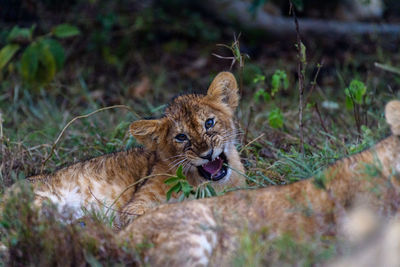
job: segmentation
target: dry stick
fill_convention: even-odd
[[[308,103],[309,99],[311,96],[317,85],[317,79],[319,75],[320,71],[323,66],[323,60],[319,65],[318,63],[317,71],[312,82],[312,84],[308,94],[307,94],[306,98],[304,102],[304,106],[305,105]],[[305,108],[305,106],[302,107]]]
[[[303,64],[302,59],[306,56],[304,55],[303,54],[302,43],[300,33],[299,26],[297,18],[292,1],[289,0],[290,5],[290,9],[293,15],[295,25],[296,29],[297,40],[298,58],[298,65],[297,70],[299,81],[299,122],[300,146],[301,152],[304,156],[304,142],[303,121],[303,107],[304,85],[304,81]]]
[[[254,108],[250,107],[250,110],[247,123],[244,136],[243,139],[243,143],[247,143],[247,139],[248,131],[250,126],[251,120],[253,113],[253,109]]]
[[[353,113],[356,124],[357,130],[359,137],[361,137],[361,131],[360,124],[361,124],[359,116],[358,107],[352,94],[350,92],[350,96],[352,100],[353,106]]]
[[[239,89],[240,97],[244,96],[243,95],[243,78],[244,60],[240,50],[240,44],[239,39],[241,34],[240,32],[237,38],[234,34],[234,48],[238,54],[237,57],[239,57],[239,64],[238,68],[239,72]]]
[[[40,173],[43,173],[43,170],[45,165],[52,155],[55,149],[57,144],[66,130],[71,124],[77,120],[82,118],[86,118],[99,112],[106,110],[118,108],[124,108],[129,110],[133,113],[139,118],[140,118],[133,110],[133,109],[125,105],[116,105],[112,106],[101,108],[90,113],[85,115],[81,115],[73,118],[72,120],[67,123],[65,127],[64,127],[55,141],[52,146],[50,153],[47,158],[46,158],[42,164]]]
[[[327,129],[323,120],[317,103],[315,103],[314,107],[319,119],[320,123],[322,127],[326,133],[329,133],[328,129]],[[331,138],[328,134],[328,138],[331,139]]]

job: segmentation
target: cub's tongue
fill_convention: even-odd
[[[203,165],[202,166],[202,167],[204,170],[212,175],[216,174],[222,167],[223,163],[223,160],[219,158],[214,159],[216,160],[207,163]]]

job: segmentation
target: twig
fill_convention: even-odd
[[[307,105],[308,101],[316,87],[317,83],[317,79],[319,75],[320,71],[323,66],[323,60],[321,63],[317,65],[317,71],[311,84],[311,87],[308,94],[307,94],[305,102],[304,100],[304,105]],[[305,106],[302,107],[305,108]]]
[[[290,12],[291,10],[293,16],[296,29],[297,41],[298,59],[298,63],[297,70],[299,81],[299,124],[300,146],[301,152],[304,156],[304,142],[303,119],[303,108],[304,86],[304,67],[303,65],[305,57],[304,50],[304,46],[301,40],[299,26],[297,18],[294,7],[291,0],[289,0],[290,6]]]
[[[52,155],[55,149],[57,144],[63,135],[66,130],[71,124],[77,120],[82,118],[86,118],[99,112],[106,110],[118,108],[122,108],[127,109],[134,113],[137,117],[140,117],[129,107],[125,105],[113,105],[115,106],[111,106],[98,109],[85,115],[81,115],[73,118],[72,120],[68,122],[64,128],[62,130],[53,144],[49,155],[48,156],[43,162],[42,164],[40,173],[43,173],[43,170],[45,165]]]
[[[217,46],[221,46],[227,48],[232,52],[233,56],[231,57],[226,57],[213,53],[211,54],[214,56],[221,59],[227,59],[231,60],[231,64],[230,69],[231,70],[236,62],[240,63],[239,64],[238,66],[239,74],[239,91],[241,96],[242,96],[243,84],[243,71],[246,57],[249,58],[249,55],[240,52],[240,44],[239,40],[241,33],[240,35],[240,32],[238,36],[234,35],[234,41],[230,46],[223,44],[217,44]]]
[[[315,103],[314,107],[319,119],[320,123],[322,127],[326,133],[329,133],[328,129],[327,129],[323,120],[317,103]],[[329,140],[330,138],[328,134]]]
[[[245,145],[239,152],[239,154],[243,152],[244,149],[259,139],[265,135],[265,133],[263,133],[257,137]]]
[[[254,111],[252,107],[250,107],[250,110],[248,118],[246,127],[244,136],[243,141],[243,143],[247,143],[247,141],[248,131],[250,126],[251,120],[253,114],[253,110]]]

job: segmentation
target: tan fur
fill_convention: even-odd
[[[167,265],[174,266],[230,266],[234,253],[238,249],[240,233],[245,230],[256,231],[267,230],[270,239],[287,231],[299,239],[315,234],[330,235],[336,234],[336,226],[345,211],[357,202],[368,203],[377,210],[387,213],[397,212],[400,202],[399,188],[400,170],[400,138],[397,130],[400,125],[399,115],[400,109],[400,101],[393,101],[387,105],[386,116],[394,134],[368,150],[337,162],[325,170],[322,175],[285,186],[276,186],[255,190],[244,190],[232,192],[223,196],[171,205],[163,205],[136,220],[120,233],[119,237],[136,244],[147,243],[154,244],[144,253],[144,257],[150,265],[163,266]],[[325,190],[314,184],[324,176]]]
[[[39,206],[44,199],[49,199],[58,204],[61,209],[65,206],[69,206],[78,212],[77,217],[84,215],[79,212],[82,206],[89,208],[93,207],[106,209],[126,187],[142,178],[150,175],[150,178],[125,192],[114,207],[121,216],[122,223],[128,222],[137,215],[141,215],[147,210],[155,207],[166,200],[166,192],[170,189],[163,181],[170,176],[158,174],[175,174],[179,165],[184,165],[184,171],[190,184],[196,186],[208,180],[199,175],[197,167],[210,161],[199,157],[206,155],[213,148],[212,159],[216,158],[223,150],[226,155],[229,165],[243,174],[244,170],[235,146],[237,132],[233,120],[234,112],[239,100],[237,84],[233,74],[226,72],[222,72],[215,77],[206,95],[196,95],[192,94],[179,96],[171,102],[161,119],[135,121],[130,127],[130,132],[138,141],[144,145],[146,149],[139,149],[102,156],[91,160],[75,164],[51,174],[32,177],[27,178],[33,183],[36,196],[36,202]],[[245,179],[235,172],[229,170],[227,175],[220,180],[211,182],[217,192],[233,187],[245,186]],[[175,138],[178,133],[186,134],[191,142],[177,142]],[[210,118],[215,118],[215,125],[206,131],[204,122]],[[176,193],[171,201],[177,198]]]

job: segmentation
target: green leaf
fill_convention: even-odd
[[[171,197],[173,192],[177,192],[176,193],[180,191],[181,185],[178,183],[176,184],[172,187],[170,188],[166,194],[166,200],[169,201]]]
[[[38,43],[32,43],[26,48],[21,57],[21,62],[20,73],[24,80],[30,82],[28,81],[33,81],[36,76],[37,68],[38,70],[39,60],[39,48],[37,44]]]
[[[353,101],[350,96],[349,96],[346,94],[345,104],[347,109],[349,109],[349,110],[353,108]]]
[[[178,177],[173,177],[166,179],[164,182],[165,184],[170,185],[174,184],[180,180],[182,179]]]
[[[177,177],[181,178],[182,179],[186,179],[185,175],[183,173],[183,166],[181,165],[180,164],[176,172]]]
[[[257,84],[257,83],[265,81],[265,76],[260,74],[256,74],[255,78],[253,79],[253,83]]]
[[[67,38],[78,35],[80,34],[80,30],[76,27],[72,25],[68,24],[63,24],[56,26],[52,31],[52,32],[56,37],[61,38]]]
[[[211,196],[217,196],[217,194],[213,187],[211,186],[213,185],[207,184],[206,186],[210,192],[211,194]]]
[[[278,108],[272,109],[268,116],[269,124],[272,128],[276,128],[276,129],[284,127],[283,126],[284,118],[282,114],[280,109]]]
[[[281,70],[276,70],[272,77],[271,82],[271,95],[274,96],[281,88],[286,89],[288,88],[289,84],[289,83],[286,72]]]
[[[189,196],[193,189],[193,188],[188,182],[184,181],[185,182],[181,182],[182,187],[182,191],[185,195],[187,197]]]
[[[60,71],[62,68],[64,64],[65,60],[65,53],[64,49],[59,42],[53,39],[47,38],[41,41],[42,44],[48,47],[49,50],[53,56],[54,60],[55,60],[56,66],[57,71]]]
[[[17,44],[9,44],[5,46],[0,50],[0,70],[2,70],[5,65],[9,62],[18,50],[21,47]]]
[[[358,80],[354,79],[353,79],[350,84],[348,88],[345,90],[346,94],[347,95],[351,97],[357,104],[362,104],[363,98],[366,93],[367,89],[364,83]]]
[[[30,42],[32,39],[32,34],[35,27],[34,26],[30,28],[19,28],[18,26],[14,26],[9,34],[7,38],[9,42]]]
[[[54,77],[55,76],[57,67],[56,66],[56,62],[51,52],[49,47],[46,45],[40,44],[39,47],[40,47],[39,52],[39,66],[38,70],[36,74],[36,81],[40,84],[45,84],[51,81]]]
[[[267,102],[271,99],[271,95],[266,91],[263,89],[258,90],[254,95],[254,98],[255,102],[258,102],[261,96],[262,98],[263,96],[264,101]]]

